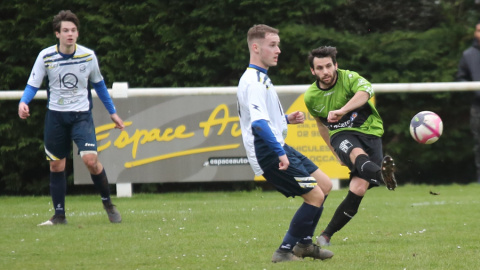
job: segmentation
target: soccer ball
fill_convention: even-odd
[[[422,144],[431,144],[437,141],[442,134],[443,130],[443,123],[440,117],[436,113],[429,111],[423,111],[416,114],[412,119],[410,125],[410,133],[414,140]]]

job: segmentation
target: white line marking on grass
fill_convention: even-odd
[[[439,205],[455,204],[458,205],[465,204],[465,202],[455,202],[449,201],[451,202],[441,201],[432,201],[434,202],[424,201],[426,202],[422,202],[412,203],[412,206],[422,206]],[[469,205],[474,204],[479,204],[480,202],[478,201],[469,201],[468,203]]]
[[[438,205],[443,205],[448,204],[444,201],[435,201],[433,202],[425,202],[413,203],[412,206],[421,206]]]

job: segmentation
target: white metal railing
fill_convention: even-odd
[[[108,91],[113,98],[139,97],[144,96],[199,95],[207,95],[236,94],[237,87],[233,86],[229,87],[196,87],[174,88],[128,88],[128,83],[124,82],[115,82]],[[480,90],[480,82],[435,82],[433,83],[404,83],[382,84],[372,84],[373,88],[376,93],[387,93],[410,92],[408,93],[459,91],[465,91]],[[310,85],[304,85],[283,85],[275,86],[278,93],[283,93],[303,94]],[[19,100],[23,94],[23,91],[17,90],[7,90],[5,91],[0,91],[0,100]],[[131,197],[132,191],[132,183],[117,183],[117,196]],[[45,90],[39,90],[34,99],[46,99],[47,95]],[[336,188],[340,186],[337,178],[334,182]],[[95,91],[91,91],[93,96],[97,96]]]
[[[237,89],[235,86],[227,87],[195,87],[173,88],[128,88],[128,83],[123,83],[117,82],[112,84],[112,89],[109,89],[109,93],[114,97],[156,96],[157,95],[200,95],[223,94],[235,94]],[[462,91],[471,91],[480,90],[480,82],[432,82],[428,83],[384,83],[372,84],[375,93],[416,92],[439,92]],[[295,93],[302,94],[310,85],[305,84],[303,85],[280,85],[275,87],[278,93]],[[0,100],[19,100],[23,94],[23,90],[6,90],[0,92]],[[47,95],[45,90],[39,90],[34,98],[39,99],[46,99]],[[91,95],[96,96],[95,90]],[[119,92],[117,95],[117,89]]]

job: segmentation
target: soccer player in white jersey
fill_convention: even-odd
[[[323,210],[323,203],[332,186],[331,182],[327,175],[318,169],[318,167],[307,158],[284,142],[287,132],[287,124],[296,124],[304,122],[304,114],[298,111],[285,115],[274,87],[267,73],[269,67],[276,66],[280,52],[280,40],[277,29],[262,24],[251,27],[248,32],[247,38],[250,55],[250,64],[240,80],[237,93],[239,114],[243,140],[251,167],[256,175],[263,175],[268,182],[274,185],[277,190],[287,197],[301,196],[304,201],[291,220],[290,226],[281,244],[272,257],[273,262],[293,261],[300,260],[304,257],[312,257],[316,259],[327,259],[332,257],[333,253],[312,243],[312,237]]]
[[[104,169],[97,157],[97,145],[94,125],[92,115],[92,98],[89,84],[93,86],[99,97],[110,114],[116,128],[123,130],[124,126],[123,121],[117,114],[100,71],[94,51],[77,44],[79,21],[76,15],[69,10],[61,10],[53,19],[53,28],[59,43],[41,51],[36,60],[19,104],[18,113],[21,120],[29,117],[29,103],[34,97],[37,91],[41,86],[43,79],[47,77],[48,108],[45,118],[44,141],[46,157],[50,164],[50,188],[55,214],[47,221],[38,226],[63,224],[67,223],[65,215],[66,176],[65,172],[66,158],[70,153],[72,140],[76,143],[81,157],[89,171],[93,182],[96,188],[100,193],[104,208],[111,223],[121,223],[121,215],[111,201],[107,177]]]

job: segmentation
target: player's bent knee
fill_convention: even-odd
[[[349,156],[351,161],[351,162],[355,164],[355,162],[358,156],[361,155],[366,155],[368,158],[368,156],[364,150],[360,148],[356,147],[358,148],[355,148],[351,151]]]
[[[65,170],[66,163],[64,158],[60,160],[54,160],[50,161],[49,166],[50,164],[50,171],[53,172],[61,172]]]
[[[315,179],[318,185],[325,195],[329,193],[333,187],[333,185],[330,178],[323,172],[321,170],[317,169],[316,171],[311,174]]]
[[[98,160],[96,152],[90,152],[89,150],[89,153],[87,153],[81,152],[81,153],[82,159],[85,165],[89,168],[94,168],[98,166]],[[83,156],[82,154],[83,153]]]
[[[324,198],[325,197],[323,191],[317,186],[311,190],[307,193],[301,196],[304,199],[305,203],[319,207],[322,205]]]
[[[367,191],[369,186],[369,182],[357,176],[354,176],[351,181],[350,184],[349,188],[351,192],[352,192],[356,195],[360,196],[364,196]]]

